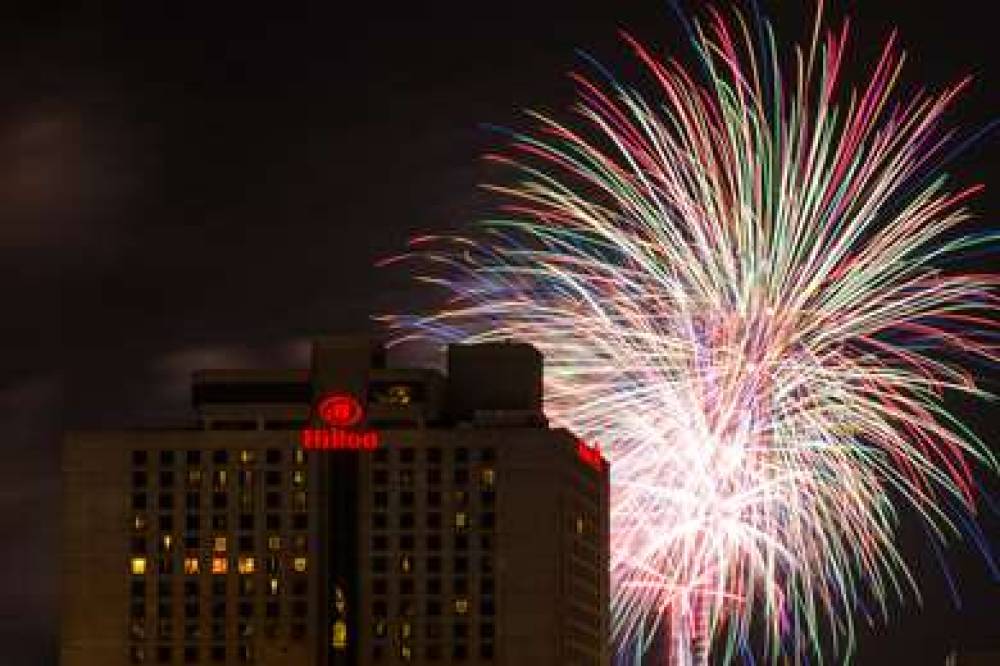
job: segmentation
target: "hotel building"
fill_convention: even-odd
[[[549,427],[542,411],[542,358],[532,346],[508,343],[449,347],[446,374],[431,370],[386,367],[382,348],[360,338],[328,338],[315,341],[309,370],[207,370],[195,374],[192,393],[197,422],[188,427],[69,433],[64,440],[62,467],[64,481],[61,662],[62,666],[114,666],[128,664],[261,664],[269,666],[402,664],[609,665],[609,616],[608,466],[598,453],[563,430]]]

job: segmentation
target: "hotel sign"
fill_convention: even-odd
[[[325,396],[317,404],[316,413],[327,426],[304,428],[299,435],[303,449],[328,451],[343,450],[370,451],[379,447],[379,433],[373,430],[361,430],[354,428],[364,419],[364,411],[359,401],[352,395],[338,393]]]

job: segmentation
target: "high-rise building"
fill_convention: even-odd
[[[71,433],[65,438],[63,454],[64,501],[61,665],[66,666],[115,666],[121,664],[263,664],[268,666],[412,664],[609,664],[609,547],[608,468],[600,453],[563,430],[549,427],[542,411],[542,359],[534,347],[511,343],[449,347],[446,372],[386,367],[381,347],[353,337],[316,340],[309,370],[206,370],[194,376],[193,399],[198,421],[190,427]]]

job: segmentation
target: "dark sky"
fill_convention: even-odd
[[[376,271],[373,261],[398,250],[413,232],[458,229],[489,208],[474,186],[488,175],[477,156],[501,142],[480,123],[523,127],[526,106],[561,114],[572,97],[566,71],[581,64],[572,50],[582,46],[616,69],[635,70],[615,32],[620,26],[665,51],[691,57],[676,23],[661,0],[460,2],[436,0],[428,3],[273,3],[179,2],[85,3],[86,9],[35,2],[4,3],[0,13],[0,291],[5,313],[0,357],[0,664],[15,666],[55,663],[58,483],[56,446],[61,429],[158,422],[186,416],[188,372],[199,367],[302,363],[305,340],[312,334],[365,330],[369,313],[405,306],[407,285],[402,275]],[[991,3],[960,0],[945,3],[882,0],[830,4],[854,17],[858,57],[871,52],[896,24],[911,55],[903,85],[942,84],[970,72],[979,79],[953,119],[967,131],[984,124],[997,112],[998,55]],[[966,607],[960,612],[946,601],[933,565],[926,567],[928,597],[922,610],[912,603],[862,644],[860,663],[890,663],[886,654],[909,655],[891,663],[923,663],[947,644],[981,634],[1000,610],[998,583],[961,547],[953,554]],[[974,206],[991,225],[1000,206],[996,141],[985,140],[965,156],[958,176],[993,187]],[[781,33],[791,38],[806,29],[798,2],[771,2]],[[977,412],[981,434],[998,435],[994,406]],[[989,528],[995,547],[1000,546],[994,519]]]

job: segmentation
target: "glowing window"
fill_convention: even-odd
[[[252,450],[240,450],[240,462],[246,464],[255,462],[256,458],[256,452]]]
[[[576,533],[581,536],[584,532],[584,519],[579,515],[576,519]]]
[[[400,633],[402,638],[410,638],[412,635],[412,624],[408,621],[403,620],[400,626]]]
[[[400,647],[399,656],[404,661],[410,661],[412,658],[412,649],[410,645],[406,644],[402,644]]]
[[[294,491],[292,499],[292,510],[298,512],[304,512],[307,508],[307,496],[305,491]]]
[[[455,517],[455,527],[456,531],[463,531],[468,528],[468,515],[464,512],[456,512]]]
[[[292,473],[292,483],[293,487],[300,488],[304,487],[306,482],[305,471],[303,470],[294,470]]]
[[[238,560],[238,570],[240,574],[250,574],[254,572],[256,568],[255,565],[255,559],[251,556],[240,556]]]
[[[374,635],[377,637],[385,637],[387,633],[387,625],[386,621],[384,617],[379,617],[375,619],[374,626]]]
[[[184,560],[184,573],[190,575],[198,574],[200,569],[200,562],[198,557],[187,556]]]
[[[214,486],[216,490],[223,490],[226,488],[228,481],[228,472],[224,469],[216,470],[214,477]]]
[[[218,536],[214,538],[214,551],[219,552],[225,552],[227,549],[227,540],[225,536]]]
[[[454,600],[454,609],[456,614],[460,615],[464,615],[468,613],[469,605],[468,599],[464,597],[459,597]]]
[[[295,557],[293,560],[293,567],[294,571],[301,573],[305,572],[307,569],[307,557]]]
[[[347,646],[347,624],[342,620],[337,620],[332,627],[332,645],[335,650],[345,650]]]
[[[281,537],[277,535],[269,535],[267,542],[269,550],[276,551],[281,548]]]
[[[135,531],[144,531],[148,525],[146,517],[142,514],[136,514],[134,517],[133,526]]]
[[[212,557],[211,573],[217,575],[226,574],[228,570],[228,559],[225,557]]]
[[[186,474],[187,478],[187,486],[194,488],[200,487],[202,480],[202,471],[199,469],[189,469]]]
[[[164,551],[170,551],[172,547],[173,543],[173,539],[172,535],[168,534],[163,534],[161,540],[162,546]]]
[[[412,557],[408,554],[403,554],[400,558],[400,571],[405,574],[408,574],[412,572]]]
[[[279,580],[276,578],[269,578],[269,584],[268,591],[271,596],[278,596],[280,589]]]
[[[495,470],[491,468],[483,468],[480,473],[481,485],[485,488],[489,489],[494,487],[495,483]]]
[[[130,565],[131,573],[134,575],[142,575],[146,573],[147,561],[145,557],[132,557]]]
[[[296,449],[293,454],[293,459],[294,463],[299,464],[304,464],[305,460],[305,451],[302,449]]]

